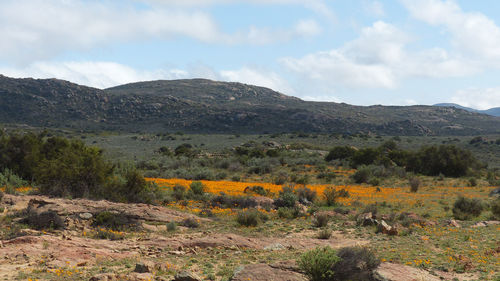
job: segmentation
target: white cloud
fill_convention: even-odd
[[[493,20],[481,13],[475,12],[464,12],[458,4],[454,1],[448,0],[444,1],[438,0],[401,0],[413,17],[432,25],[445,27],[450,33],[452,38],[452,42],[457,49],[470,55],[483,59],[494,59],[498,64],[500,61],[500,28]],[[485,60],[483,63],[488,64]]]
[[[210,14],[196,10],[179,8],[172,5],[150,8],[136,8],[131,2],[82,0],[69,1],[65,0],[4,0],[0,6],[0,36],[2,40],[0,47],[0,59],[13,63],[25,65],[38,60],[45,60],[67,51],[85,51],[95,47],[131,41],[142,41],[152,39],[158,39],[167,40],[177,36],[189,37],[203,42],[229,44],[266,44],[286,41],[298,37],[316,36],[320,31],[319,25],[313,20],[303,20],[285,30],[277,30],[253,27],[231,34],[222,32]]]
[[[282,64],[288,69],[300,75],[310,83],[319,82],[333,87],[346,86],[354,88],[384,88],[391,89],[397,87],[401,79],[411,77],[429,77],[433,78],[454,77],[459,77],[480,71],[480,66],[474,61],[450,54],[444,49],[436,48],[419,51],[409,51],[407,45],[412,42],[413,38],[393,25],[378,20],[371,26],[363,28],[358,38],[345,44],[337,49],[309,54],[299,59],[290,57],[281,59]]]
[[[470,107],[483,110],[488,109],[495,107],[500,107],[500,88],[488,88],[484,89],[472,88],[471,89],[463,90],[458,91],[451,99],[452,102],[459,104],[463,106]]]
[[[216,71],[209,66],[199,63],[188,66],[187,70],[175,69],[160,69],[148,71],[137,70],[131,67],[122,64],[111,62],[37,62],[23,68],[18,68],[0,67],[0,73],[16,78],[21,78],[30,77],[42,79],[49,78],[56,78],[65,80],[79,84],[103,89],[123,84],[141,81],[198,78],[234,82],[238,82],[265,87],[287,94],[293,94],[294,92],[290,85],[276,73],[255,67],[244,67],[240,69],[232,70]]]
[[[237,70],[226,70],[220,72],[220,79],[226,81],[235,82],[239,82],[258,86],[265,87],[275,90],[288,95],[293,95],[294,91],[286,81],[280,77],[277,73],[259,69],[247,67],[242,68]]]
[[[181,70],[166,70],[144,71],[139,71],[127,66],[121,64],[110,62],[63,62],[59,63],[51,62],[38,62],[32,64],[27,67],[21,69],[11,68],[0,68],[0,72],[8,76],[19,78],[29,77],[40,78],[56,78],[70,81],[78,84],[101,88],[106,88],[122,84],[140,81],[163,79],[179,79],[188,77],[188,72]]]

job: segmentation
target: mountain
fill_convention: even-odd
[[[14,79],[0,75],[0,123],[9,124],[23,124],[39,127],[66,128],[81,130],[116,130],[132,132],[141,131],[157,132],[176,131],[210,133],[318,132],[331,133],[367,133],[397,135],[471,135],[500,133],[500,118],[449,107],[419,106],[355,106],[342,103],[322,102],[311,102],[288,96],[266,88],[238,83],[222,82],[199,79],[143,82],[123,85],[104,90],[78,85],[67,81],[54,79]]]
[[[493,108],[486,110],[479,110],[467,107],[462,106],[458,104],[450,103],[438,103],[440,104],[436,104],[433,106],[448,107],[452,107],[461,109],[466,110],[472,112],[476,112],[490,115],[500,117],[500,107]]]

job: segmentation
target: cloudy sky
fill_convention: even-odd
[[[335,101],[361,105],[384,104],[389,105],[432,104],[440,102],[452,102],[481,109],[500,106],[500,1],[496,0],[286,0],[2,0],[0,4],[0,73],[12,77],[59,78],[86,85],[103,88],[130,82],[160,79],[205,78],[217,80],[234,81],[268,87],[286,94],[309,100]]]

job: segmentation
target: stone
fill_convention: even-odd
[[[374,279],[377,281],[413,281],[418,280],[433,281],[437,281],[441,280],[439,277],[432,275],[428,272],[424,270],[404,265],[399,264],[387,263],[382,263],[374,272]]]
[[[186,271],[183,271],[179,273],[174,277],[173,281],[202,281],[202,279],[194,273]]]
[[[482,222],[478,222],[471,226],[471,227],[475,228],[480,227],[484,227],[492,225],[496,225],[500,224],[500,221],[480,221]]]
[[[396,235],[398,234],[398,230],[394,227],[392,227],[389,225],[383,220],[381,220],[377,227],[378,231],[384,233],[382,234],[392,235]]]
[[[453,219],[449,219],[451,220],[447,220],[446,223],[447,225],[452,226],[458,228],[460,228],[461,227],[459,223],[455,220]]]
[[[273,243],[275,244],[271,244],[263,248],[265,249],[263,250],[272,251],[282,250],[286,248],[281,244],[279,243]]]
[[[134,271],[134,272],[139,273],[149,273],[153,272],[155,268],[155,264],[152,262],[147,261],[145,262],[141,262],[136,264]]]
[[[369,213],[365,213],[360,215],[359,216],[357,220],[358,224],[363,226],[367,226],[376,225],[377,223],[377,222],[373,217],[373,215],[370,211]]]
[[[92,219],[93,215],[91,213],[85,212],[86,213],[81,213],[80,212],[79,217],[84,220],[88,220]]]

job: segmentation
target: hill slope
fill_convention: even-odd
[[[448,107],[418,106],[405,107],[391,106],[374,106],[366,107],[326,102],[308,102],[264,88],[238,83],[219,82],[201,79],[145,82],[129,84],[103,90],[82,86],[61,80],[51,79],[40,80],[32,79],[14,79],[0,75],[0,123],[27,124],[32,126],[72,128],[82,130],[165,131],[176,131],[212,133],[249,133],[301,131],[306,132],[357,133],[357,132],[399,135],[467,135],[500,133],[500,118]]]
[[[500,117],[500,107],[492,108],[485,110],[479,110],[467,107],[462,106],[458,104],[450,103],[438,103],[440,104],[436,104],[433,106],[448,107],[452,107],[466,110],[472,112],[476,112],[490,115]]]

